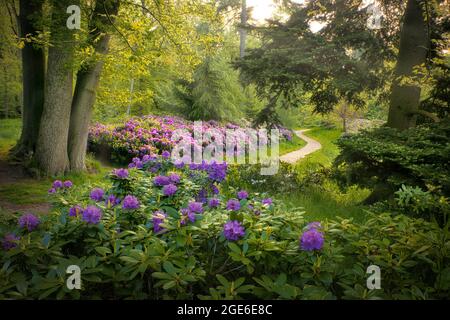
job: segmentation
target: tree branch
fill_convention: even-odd
[[[105,3],[103,3],[103,5],[107,18],[109,22],[113,27],[125,41],[126,43],[133,53],[135,53],[135,49],[132,47],[128,41],[128,40],[123,34],[115,25],[112,20],[109,14],[105,5]]]
[[[19,38],[20,38],[20,36],[18,30],[16,30],[15,25],[18,27],[20,26],[18,22],[18,15],[15,6],[14,2],[12,3],[12,7],[14,11],[14,15],[11,11],[10,5],[8,1],[6,4],[5,4],[10,18],[11,28],[16,36]],[[13,20],[13,15],[15,19]],[[14,21],[15,20],[15,23]]]
[[[142,4],[125,1],[128,4],[133,5],[142,9],[143,13],[145,12],[149,14],[158,24],[163,30],[167,36],[169,40],[170,41],[177,47],[180,49],[182,49],[181,48],[177,42],[172,39],[169,32],[162,22],[155,16],[152,11]],[[159,9],[159,4],[157,4],[157,5]]]
[[[437,115],[433,114],[435,113],[428,112],[424,110],[418,110],[416,111],[410,112],[409,115],[421,115],[431,119],[436,123],[440,122],[440,120]]]

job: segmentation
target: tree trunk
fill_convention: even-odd
[[[429,38],[422,1],[418,0],[408,0],[401,32],[399,52],[395,73],[396,78],[403,77],[411,77],[413,74],[413,69],[425,63],[429,47]],[[392,87],[390,101],[390,106],[387,125],[390,127],[404,130],[415,126],[417,116],[413,114],[418,110],[420,99],[421,87],[413,85],[400,84],[399,79],[395,79]]]
[[[134,78],[132,78],[130,82],[130,88],[129,101],[126,114],[129,116],[131,114],[132,98],[133,93],[134,89]]]
[[[247,9],[246,0],[242,0],[241,17],[241,23],[240,21],[241,26],[239,30],[240,38],[240,58],[242,59],[245,55],[246,46],[247,30],[244,28],[247,24],[248,19],[247,14]]]
[[[4,73],[4,93],[3,97],[4,111],[4,115],[5,119],[8,119],[9,115],[8,98],[8,76],[6,68],[6,66],[5,65],[3,69]]]
[[[26,42],[21,54],[22,62],[23,103],[22,118],[22,128],[20,140],[13,150],[15,156],[21,158],[25,155],[35,152],[38,134],[43,107],[44,96],[45,60],[43,47],[34,47],[32,43]],[[23,39],[27,34],[35,36],[39,30],[31,15],[42,16],[42,10],[43,0],[20,0],[20,12],[19,16],[20,26],[20,35]]]
[[[66,12],[68,5],[77,4],[75,0],[53,0],[51,34],[50,40],[52,45],[49,49],[48,58],[48,67],[46,79],[46,84],[44,104],[36,150],[36,159],[39,169],[46,175],[55,175],[65,173],[69,168],[69,161],[67,149],[68,136],[72,101],[73,79],[73,72],[72,68],[74,51],[74,30],[67,29],[66,22],[68,16]]]
[[[98,85],[104,62],[102,56],[96,61],[83,65],[77,75],[77,81],[72,106],[69,135],[69,149],[70,168],[74,171],[81,171],[85,169],[85,161],[89,126],[91,118],[93,106],[95,102]],[[110,16],[117,16],[119,5],[119,0],[98,0],[91,20],[89,24],[89,30],[92,30],[90,34],[90,42],[94,47],[97,54],[103,55],[107,54],[109,47],[110,36],[104,28],[109,22],[106,12]]]

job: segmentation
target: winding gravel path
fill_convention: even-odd
[[[317,141],[311,138],[307,137],[304,133],[305,132],[309,130],[310,129],[303,129],[305,130],[301,130],[295,131],[295,133],[298,137],[307,142],[307,145],[300,149],[286,154],[280,157],[280,161],[292,164],[296,163],[296,162],[305,157],[305,156],[310,154],[321,149],[322,145]]]

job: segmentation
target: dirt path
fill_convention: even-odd
[[[307,137],[304,133],[305,132],[309,130],[310,129],[303,129],[305,130],[301,130],[295,131],[295,134],[300,138],[306,142],[307,142],[307,145],[300,149],[289,153],[284,155],[280,157],[280,161],[292,164],[296,163],[298,161],[308,155],[312,153],[321,149],[322,145],[317,141],[311,138]]]

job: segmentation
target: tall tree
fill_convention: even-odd
[[[79,1],[69,0],[51,0],[52,7],[50,47],[48,50],[48,65],[43,109],[36,149],[36,160],[41,171],[47,175],[54,175],[64,173],[70,168],[69,164],[68,149],[68,137],[72,102],[73,80],[73,63],[75,47],[74,34],[77,30],[70,30],[67,26],[68,15],[66,11],[69,6],[79,4]]]
[[[88,42],[89,45],[93,46],[97,57],[83,64],[77,74],[77,80],[72,105],[70,123],[68,152],[69,150],[70,170],[79,171],[85,169],[85,158],[87,146],[88,132],[92,111],[96,98],[96,93],[104,63],[104,55],[108,53],[109,48],[111,24],[118,13],[119,5],[119,0],[97,0],[92,17],[89,23],[89,28],[90,32]]]
[[[404,77],[414,77],[414,69],[426,63],[430,42],[427,26],[425,10],[426,2],[418,0],[408,0],[401,32],[399,51],[395,73],[396,78],[392,86],[388,122],[388,126],[402,130],[415,126],[417,116],[419,109],[421,90],[420,86],[408,83],[404,84],[401,82]]]
[[[22,133],[19,142],[13,150],[17,157],[21,157],[26,154],[35,152],[44,100],[45,57],[43,47],[36,44],[30,41],[25,41],[22,51],[22,71],[23,93]],[[20,0],[20,5],[19,9],[20,33],[21,38],[37,36],[38,32],[42,30],[42,25],[38,22],[43,13],[43,6],[44,0]]]
[[[245,55],[246,45],[247,32],[246,28],[248,20],[247,7],[247,5],[246,0],[242,0],[241,17],[239,32],[240,36],[240,56],[241,60]]]
[[[279,121],[276,114],[276,107],[282,104],[287,107],[302,104],[302,91],[310,93],[309,100],[315,107],[316,112],[325,113],[330,112],[341,99],[356,106],[362,106],[364,102],[359,95],[362,91],[375,87],[379,80],[379,72],[383,61],[380,57],[382,45],[373,32],[367,28],[367,15],[365,11],[358,8],[357,1],[328,1],[323,3],[311,2],[304,6],[294,6],[287,22],[271,21],[268,26],[255,29],[262,35],[262,47],[249,50],[244,58],[235,63],[241,70],[245,78],[256,84],[259,94],[267,99],[268,103],[255,120],[255,125],[272,124]],[[323,28],[318,32],[313,32],[309,24],[324,15]]]

